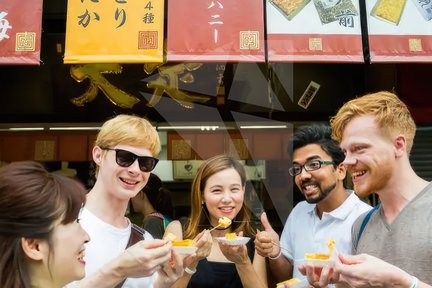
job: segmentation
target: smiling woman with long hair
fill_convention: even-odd
[[[50,173],[39,163],[31,161],[12,163],[0,168],[0,287],[16,288],[37,287],[62,287],[71,281],[83,278],[85,274],[84,267],[84,244],[89,241],[89,236],[81,227],[78,221],[79,212],[85,201],[85,188],[77,181],[71,178]]]
[[[267,279],[265,258],[255,253],[254,244],[255,230],[251,223],[251,211],[244,202],[245,196],[246,174],[245,169],[239,161],[227,155],[217,155],[203,162],[193,180],[191,191],[191,215],[189,221],[182,226],[179,221],[174,221],[168,226],[166,231],[173,234],[179,239],[194,239],[195,244],[198,248],[196,252],[184,258],[185,272],[180,280],[175,284],[175,288],[194,287],[221,288],[232,288],[253,287],[260,288],[267,287]],[[228,245],[217,241],[224,237],[228,232],[232,235],[249,237],[249,242],[235,245]],[[222,217],[232,220],[228,227],[219,227],[219,221]]]

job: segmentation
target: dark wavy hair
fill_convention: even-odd
[[[163,186],[162,180],[155,174],[151,173],[149,177],[148,182],[142,190],[147,197],[150,203],[156,211],[162,214],[171,218],[172,219],[174,215],[173,210],[174,212],[171,196],[171,192]]]
[[[332,159],[336,164],[334,165],[335,167],[344,161],[345,156],[337,141],[331,138],[331,129],[328,125],[320,124],[313,124],[311,125],[303,126],[297,129],[294,133],[292,139],[288,148],[288,153],[292,153],[292,151],[310,144],[316,144],[320,146],[322,150],[326,152]]]
[[[42,164],[33,161],[13,162],[0,169],[0,287],[18,288],[31,286],[27,257],[21,246],[21,239],[25,238],[46,240],[50,248],[53,246],[51,238],[55,223],[60,220],[60,224],[67,224],[76,220],[79,212],[86,199],[86,191],[83,185],[76,180],[68,177],[49,173]],[[51,248],[49,259],[52,259],[54,252]]]

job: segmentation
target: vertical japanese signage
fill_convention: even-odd
[[[42,0],[26,0],[25,6],[21,1],[11,0],[1,0],[0,7],[0,65],[5,64],[19,64],[38,65],[40,62],[40,48],[41,34],[42,12]]]
[[[432,62],[432,0],[366,0],[368,17],[368,28],[371,62]]]
[[[268,50],[268,60],[275,62],[279,61],[300,62],[363,62],[363,56],[360,19],[359,0],[267,0],[267,28]]]
[[[148,62],[163,62],[163,46],[164,0],[146,0],[142,1],[126,0],[68,0],[66,36],[66,45],[64,63],[125,63]]]
[[[263,2],[259,0],[205,0],[201,1],[191,0],[174,0],[168,2],[167,59],[173,61],[227,61],[250,62],[264,62],[264,21]]]

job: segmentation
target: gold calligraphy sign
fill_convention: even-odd
[[[90,85],[86,91],[81,96],[71,99],[72,103],[78,106],[84,106],[85,103],[93,101],[96,97],[100,89],[112,103],[123,108],[131,108],[140,101],[140,99],[119,89],[108,81],[102,74],[111,73],[118,74],[122,72],[122,66],[119,64],[85,64],[83,65],[73,65],[70,70],[71,75],[77,82],[81,82],[86,79],[90,79]]]
[[[184,83],[194,83],[194,77],[191,71],[195,71],[203,65],[199,63],[181,63],[183,64],[169,65],[158,67],[159,76],[155,81],[150,81],[147,85],[148,88],[153,88],[154,92],[147,106],[154,107],[159,102],[163,94],[165,93],[180,105],[185,108],[193,108],[193,102],[199,102],[204,103],[211,99],[209,97],[192,95],[180,90],[178,85],[180,81]]]
[[[98,63],[92,64],[73,65],[69,71],[73,79],[79,82],[89,79],[90,83],[86,91],[81,95],[71,99],[71,102],[77,106],[83,106],[87,103],[93,101],[101,90],[108,99],[114,104],[123,108],[131,108],[141,100],[137,97],[126,92],[118,88],[106,79],[102,74],[118,74],[122,73],[122,65],[117,63],[107,64]],[[144,65],[144,71],[148,74],[152,74],[157,68],[159,76],[153,81],[148,82],[147,87],[155,90],[146,106],[154,107],[160,100],[164,93],[166,94],[178,103],[185,108],[193,108],[193,102],[199,102],[204,103],[211,99],[207,96],[192,95],[179,89],[179,82],[188,84],[193,83],[195,79],[192,72],[200,68],[203,64],[195,63],[189,63],[163,66],[163,64],[148,63]]]

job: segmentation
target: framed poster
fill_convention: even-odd
[[[201,165],[203,161],[201,160],[175,160],[177,161],[173,161],[173,178],[176,179],[190,179],[190,180],[194,178],[200,165]]]

